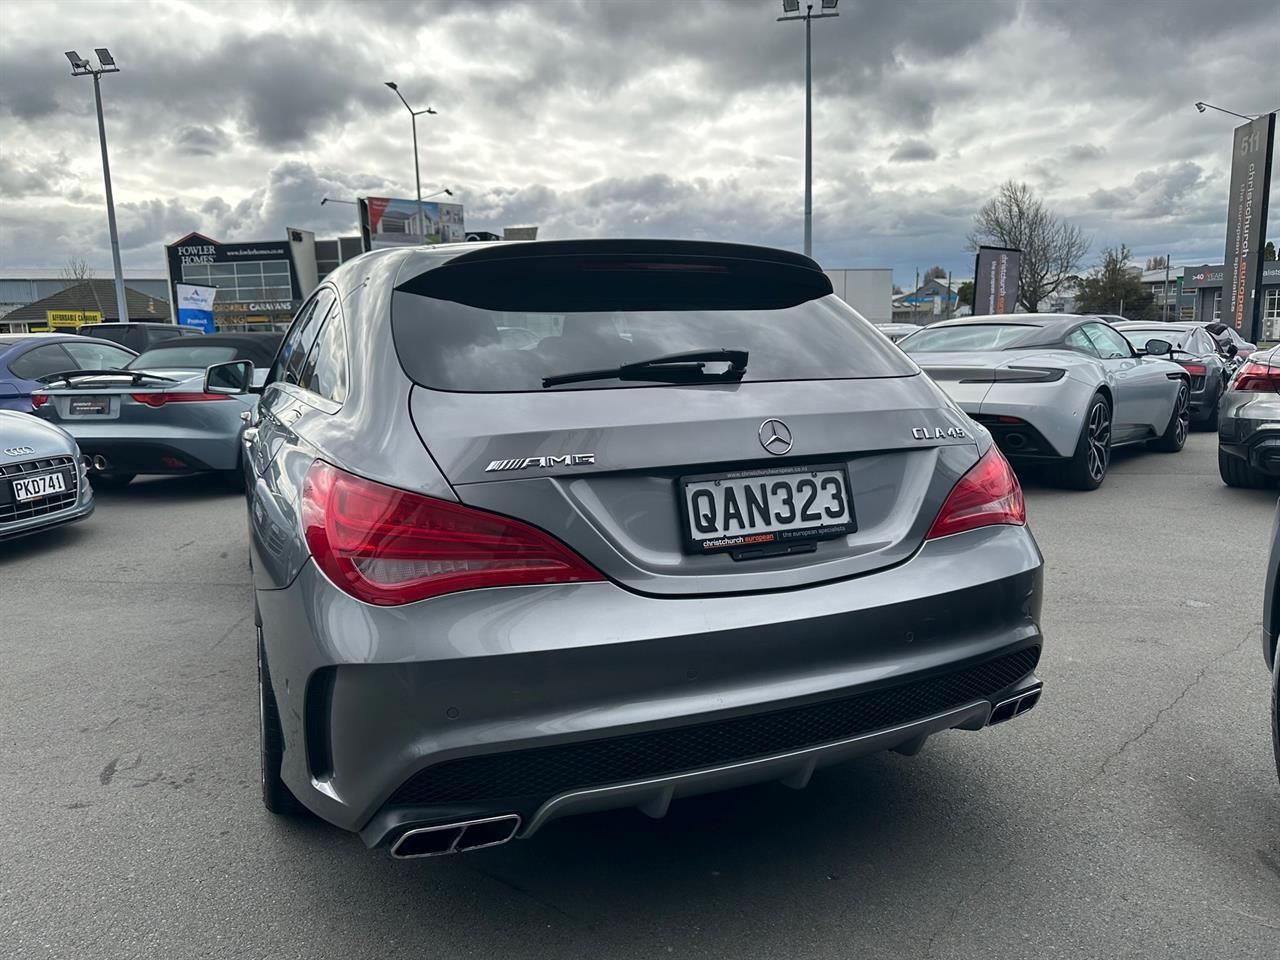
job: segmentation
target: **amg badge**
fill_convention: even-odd
[[[485,469],[485,472],[515,470],[520,470],[532,467],[540,467],[544,469],[551,469],[557,467],[591,465],[595,463],[595,453],[558,456],[533,457],[491,461]]]
[[[968,435],[965,429],[957,427],[935,427],[931,428],[923,427],[917,427],[912,430],[913,437],[918,440],[947,439],[965,439]]]

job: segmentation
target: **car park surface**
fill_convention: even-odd
[[[0,589],[7,603],[0,638],[0,730],[4,730],[0,866],[6,956],[24,957],[483,957],[950,958],[1274,956],[1280,917],[1280,808],[1269,727],[1270,681],[1259,662],[1265,560],[1276,500],[1274,491],[1230,490],[1217,479],[1214,435],[1193,433],[1177,458],[1117,453],[1107,485],[1087,496],[1033,484],[1026,489],[1030,523],[1047,557],[1045,699],[1027,718],[978,734],[942,733],[911,759],[883,752],[817,773],[804,792],[773,784],[674,803],[662,821],[630,809],[558,821],[527,842],[440,860],[395,862],[319,821],[279,822],[261,812],[256,758],[252,612],[242,500],[208,477],[142,479],[123,490],[101,492],[94,520],[0,546]],[[1190,538],[1173,518],[1192,517],[1216,536]]]

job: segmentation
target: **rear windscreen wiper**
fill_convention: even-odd
[[[748,351],[722,348],[677,353],[626,364],[613,368],[563,374],[542,378],[543,388],[564,384],[609,379],[628,381],[692,382],[739,381],[745,373],[749,357]],[[721,373],[706,373],[705,368],[708,362],[727,362],[730,366]]]
[[[58,382],[69,383],[74,380],[85,378],[116,377],[129,377],[131,384],[139,384],[144,380],[175,383],[180,382],[173,378],[149,373],[142,371],[112,369],[110,370],[79,370],[50,374],[38,378],[38,382],[48,385]]]

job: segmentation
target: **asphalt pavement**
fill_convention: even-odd
[[[1217,477],[1214,436],[1195,433],[1182,455],[1120,455],[1103,489],[1086,495],[1028,484],[1029,519],[1047,559],[1043,702],[1030,714],[994,729],[938,735],[915,758],[880,754],[820,772],[803,792],[775,784],[677,802],[663,821],[630,810],[557,821],[529,841],[456,857],[401,863],[320,822],[281,822],[264,813],[259,800],[253,636],[242,501],[211,478],[153,479],[102,495],[89,522],[0,547],[0,956],[25,958],[361,958],[370,957],[775,958],[1280,957],[1280,795],[1269,737],[1269,683],[1260,650],[1263,553],[1276,493],[1227,490]]]

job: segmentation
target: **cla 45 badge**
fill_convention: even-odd
[[[962,439],[969,436],[964,428],[954,427],[917,427],[912,430],[913,437],[918,440],[945,439]]]

